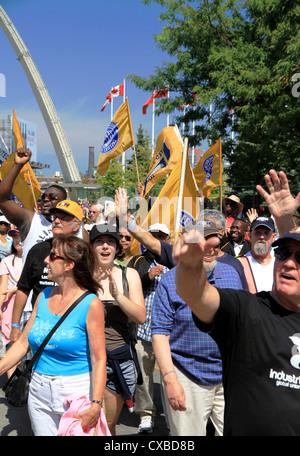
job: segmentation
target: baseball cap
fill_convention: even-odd
[[[20,234],[19,230],[17,229],[12,229],[8,231],[8,236],[12,237],[19,236]]]
[[[275,247],[284,243],[286,239],[292,239],[297,241],[300,242],[300,227],[296,227],[288,231],[281,237],[277,239],[272,243],[272,247]]]
[[[206,220],[204,221],[200,221],[188,223],[185,227],[185,231],[191,231],[195,229],[199,231],[205,238],[211,235],[219,235],[219,230],[214,222]]]
[[[103,235],[109,235],[113,237],[117,240],[118,244],[120,242],[118,233],[116,225],[115,225],[111,223],[100,223],[102,224],[98,224],[94,225],[90,232],[90,234],[89,239],[92,244],[95,240],[95,239]]]
[[[10,223],[4,215],[1,215],[0,218],[0,222],[3,222],[9,225]]]
[[[252,223],[250,227],[250,232],[259,226],[264,226],[270,229],[270,230],[275,231],[275,225],[273,219],[270,217],[257,217]]]
[[[168,227],[164,224],[156,223],[152,225],[148,228],[149,233],[150,232],[154,231],[156,232],[160,231],[165,234],[168,235],[170,234]]]
[[[58,203],[55,208],[51,208],[49,211],[50,213],[54,213],[58,210],[62,211],[66,213],[74,216],[81,221],[82,221],[83,217],[83,212],[81,207],[75,202],[71,200],[63,200]]]

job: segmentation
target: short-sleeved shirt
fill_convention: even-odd
[[[289,311],[277,303],[268,292],[262,292],[255,295],[245,291],[223,290],[219,289],[220,299],[220,305],[212,325],[205,325],[194,316],[194,320],[200,331],[207,331],[217,343],[221,353],[223,365],[223,379],[225,400],[224,435],[243,436],[300,436],[299,410],[300,406],[300,313]]]
[[[157,287],[153,305],[152,318],[152,336],[156,334],[169,335],[170,337],[169,341],[173,362],[180,371],[195,383],[206,385],[214,385],[222,382],[222,366],[221,357],[217,345],[211,337],[207,334],[197,330],[192,318],[192,312],[184,301],[180,298],[176,292],[175,277],[176,271],[176,267],[165,273]],[[231,286],[238,289],[242,289],[241,282],[237,273],[233,268],[225,264],[217,263],[216,268],[209,275],[208,279],[211,283],[226,287]]]

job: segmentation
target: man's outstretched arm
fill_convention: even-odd
[[[11,223],[17,226],[20,231],[21,239],[24,240],[27,235],[34,213],[22,207],[11,199],[12,190],[16,179],[25,164],[29,162],[31,155],[31,150],[24,148],[19,148],[15,153],[14,163],[6,175],[0,183],[0,210]]]

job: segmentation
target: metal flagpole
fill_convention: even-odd
[[[122,155],[122,169],[123,167],[124,179],[125,177],[125,164],[126,160],[125,155],[125,150]],[[125,97],[125,78],[123,81],[124,86],[123,97],[123,103],[124,103],[126,98]]]
[[[153,98],[153,104],[152,121],[152,157],[154,153],[154,126],[155,110],[155,98]]]

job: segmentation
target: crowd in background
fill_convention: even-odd
[[[77,408],[74,418],[80,421],[85,432],[95,425],[103,412],[111,435],[115,435],[119,417],[124,404],[140,416],[139,434],[150,434],[154,430],[156,409],[153,391],[155,366],[161,370],[161,395],[167,425],[171,436],[206,435],[208,426],[212,424],[215,435],[224,435],[224,414],[229,385],[225,382],[223,353],[218,339],[210,336],[195,319],[195,301],[193,289],[208,287],[212,297],[215,290],[229,289],[255,296],[262,292],[272,293],[276,286],[274,274],[276,261],[287,261],[293,254],[299,271],[299,250],[285,250],[278,239],[284,238],[286,230],[294,230],[290,236],[286,235],[287,242],[299,243],[300,219],[296,211],[300,200],[291,196],[285,175],[272,174],[267,182],[269,194],[261,188],[260,192],[267,204],[267,209],[245,207],[237,195],[224,196],[222,209],[217,211],[207,199],[201,219],[184,227],[182,239],[200,230],[207,247],[202,253],[201,262],[207,284],[199,285],[197,275],[193,280],[195,255],[186,260],[184,250],[178,255],[189,272],[178,266],[169,227],[161,223],[155,223],[146,230],[141,229],[136,214],[129,211],[125,189],[116,189],[115,202],[106,205],[101,202],[71,201],[62,187],[51,185],[41,196],[38,212],[32,213],[17,206],[8,196],[17,173],[0,183],[0,306],[2,354],[0,374],[12,375],[15,365],[26,357],[30,359],[49,329],[77,298],[83,299],[62,325],[34,366],[28,405],[34,435],[64,435],[62,428],[70,402],[69,395],[84,395],[86,402],[84,409]],[[16,171],[29,160],[25,152],[15,159]],[[188,275],[189,291],[182,286],[178,270]],[[133,253],[132,247],[134,239],[143,247],[139,254]],[[272,429],[265,429],[262,423],[262,432],[272,433]]]

